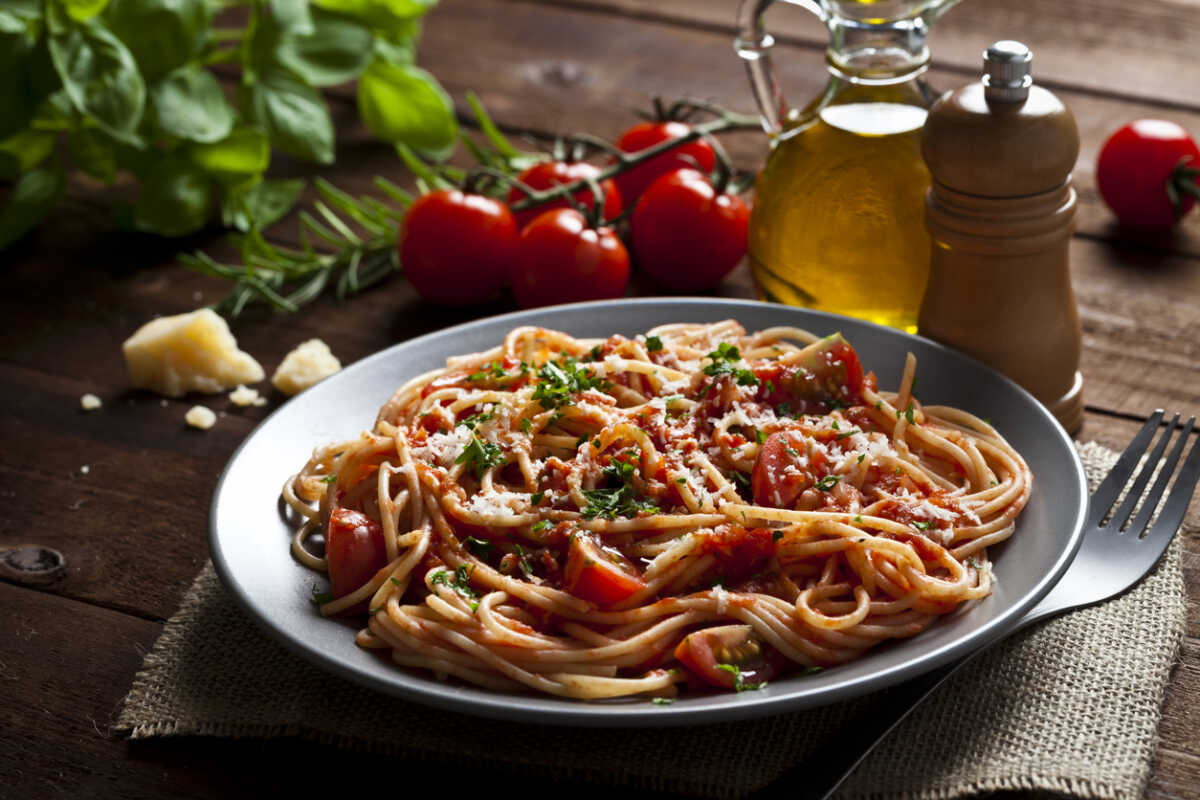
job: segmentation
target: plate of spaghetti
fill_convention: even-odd
[[[1078,545],[1086,503],[1084,476],[1070,439],[1035,399],[991,369],[927,340],[843,317],[749,301],[650,299],[582,304],[506,315],[440,331],[369,357],[295,398],[263,422],[232,458],[213,498],[210,538],[217,571],[243,607],[272,636],[316,665],[370,687],[447,709],[503,718],[586,725],[668,725],[738,719],[820,705],[872,691],[940,665],[1004,634],[1061,577]]]

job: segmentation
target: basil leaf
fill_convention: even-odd
[[[374,53],[376,58],[382,61],[400,65],[410,65],[415,63],[415,39],[402,42],[395,42],[380,38],[376,38],[374,42]]]
[[[242,105],[248,119],[266,130],[273,145],[291,155],[324,164],[334,161],[334,136],[332,122],[325,104],[318,92],[284,69],[274,69],[262,73],[254,84],[241,87]]]
[[[305,187],[304,180],[263,180],[244,186],[231,188],[222,202],[221,210],[223,225],[247,232],[253,228],[266,228],[283,217],[295,206]]]
[[[270,159],[270,147],[266,135],[254,128],[237,128],[221,141],[210,144],[198,144],[189,149],[192,162],[210,172],[219,173],[232,173],[239,176],[260,174],[267,169]]]
[[[109,0],[57,0],[65,9],[71,18],[81,22],[88,20],[103,11],[108,4]]]
[[[281,38],[274,50],[274,58],[312,86],[327,86],[340,84],[352,80],[360,74],[371,57],[374,38],[368,28],[351,18],[315,8],[312,12],[313,34],[304,36],[288,35]]]
[[[0,249],[5,248],[19,239],[41,222],[58,200],[64,188],[65,178],[60,165],[56,163],[52,166],[36,168],[23,174],[17,183],[6,207],[0,213]]]
[[[311,34],[315,30],[308,0],[270,0],[268,8],[272,20],[279,29],[297,34]]]
[[[72,132],[67,139],[67,147],[74,165],[86,173],[106,183],[111,183],[115,178],[117,168],[116,149],[112,141],[95,129],[81,129]]]
[[[212,196],[211,180],[199,168],[180,159],[167,157],[143,184],[134,206],[134,222],[138,229],[167,236],[181,236],[201,229],[207,220]]]
[[[375,135],[387,141],[402,143],[436,157],[454,146],[458,136],[458,127],[451,99],[431,75],[418,67],[393,64],[375,59],[359,79],[357,90],[358,108],[363,121]]]
[[[313,4],[327,10],[341,13],[363,21],[375,32],[393,40],[413,38],[417,33],[416,21],[423,16],[436,4],[437,0],[313,0]]]
[[[152,81],[192,60],[207,45],[212,22],[212,11],[207,0],[112,0],[103,15],[106,24],[128,47],[146,80]]]
[[[49,40],[50,56],[68,97],[77,110],[93,120],[114,137],[127,141],[137,141],[135,132],[142,118],[146,97],[145,85],[131,54],[124,44],[96,19],[70,26],[64,33],[52,35]]]
[[[28,171],[42,162],[53,152],[55,137],[53,133],[27,129],[0,142],[0,179],[13,180],[20,174]]]
[[[196,64],[189,64],[172,71],[151,87],[150,96],[159,128],[167,134],[191,141],[206,143],[218,142],[228,136],[233,126],[234,114],[217,79],[212,73]]]

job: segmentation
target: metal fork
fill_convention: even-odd
[[[1155,565],[1181,525],[1200,476],[1200,443],[1194,443],[1154,524],[1149,525],[1194,428],[1195,417],[1189,418],[1164,461],[1163,455],[1180,419],[1178,413],[1147,455],[1147,449],[1164,415],[1160,408],[1147,421],[1091,497],[1082,544],[1071,565],[1057,585],[1017,623],[1010,635],[1048,617],[1116,597],[1136,585]],[[984,647],[967,657],[885,691],[879,704],[873,704],[863,717],[846,726],[844,732],[762,791],[762,795],[786,787],[790,796],[827,799],[892,730],[951,676],[990,648]],[[1144,454],[1146,458],[1119,507],[1111,512]],[[1158,475],[1144,500],[1138,502],[1157,469]]]

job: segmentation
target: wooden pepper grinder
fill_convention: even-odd
[[[923,130],[922,151],[933,180],[926,198],[926,224],[932,239],[931,271],[918,322],[919,332],[969,354],[1008,375],[1042,402],[1070,433],[1077,432],[1083,421],[1082,377],[1078,370],[1082,336],[1069,273],[1068,248],[1075,221],[1076,194],[1069,177],[1079,152],[1078,130],[1072,114],[1053,93],[1031,83],[1031,51],[1018,41],[998,41],[985,51],[983,80],[946,93],[932,106]]]

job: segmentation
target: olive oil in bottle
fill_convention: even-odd
[[[925,194],[931,180],[920,151],[921,131],[934,96],[923,80],[930,56],[924,41],[933,22],[957,0],[890,0],[885,4],[856,0],[815,0],[799,4],[817,13],[831,33],[825,60],[830,79],[821,95],[801,111],[784,102],[771,62],[772,39],[763,26],[763,15],[776,0],[743,0],[739,13],[739,35],[734,47],[743,59],[773,149],[757,179],[749,233],[749,257],[760,295],[768,300],[849,315],[915,332],[930,263],[930,240],[924,224]]]
[[[927,112],[922,106],[890,102],[853,102],[823,107],[812,121],[783,132],[758,178],[750,227],[750,258],[756,281],[763,299],[842,313],[914,332],[927,277],[930,242],[924,223],[924,197],[930,177],[920,154],[920,132]]]

